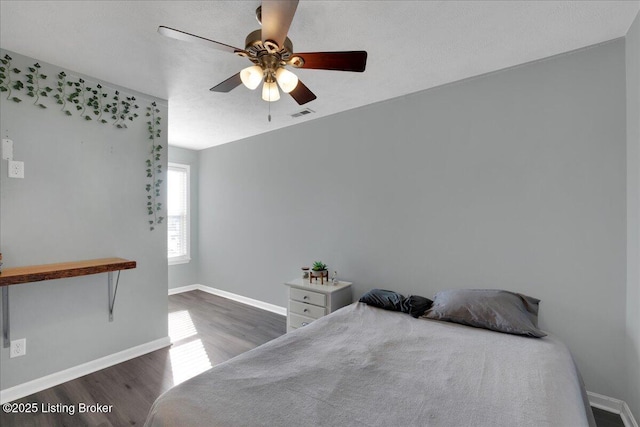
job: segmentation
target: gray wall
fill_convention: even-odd
[[[299,125],[200,152],[200,225],[201,283],[284,307],[287,302],[283,282],[299,275],[300,267],[322,259],[344,279],[355,282],[354,297],[376,286],[429,296],[442,289],[472,287],[509,289],[541,298],[541,325],[568,343],[585,378],[589,390],[624,399],[627,389],[625,358],[626,228],[625,42],[620,40],[526,65],[304,123]]]
[[[190,225],[190,250],[191,262],[183,264],[169,265],[168,274],[169,281],[168,285],[169,289],[174,288],[191,285],[199,283],[199,230],[198,226],[199,222],[199,152],[182,148],[174,147],[169,147],[168,156],[170,162],[185,164],[190,165],[190,206],[191,210]]]
[[[0,127],[4,138],[7,134],[14,142],[14,158],[25,162],[26,179],[7,179],[7,161],[0,161],[0,213],[1,247],[6,267],[70,261],[108,257],[121,257],[137,261],[138,268],[121,272],[113,323],[108,322],[107,274],[10,286],[11,335],[13,339],[27,338],[27,355],[9,360],[9,349],[0,349],[0,387],[4,389],[167,336],[167,290],[166,227],[162,226],[151,233],[147,224],[145,160],[149,149],[145,114],[125,130],[63,115],[52,101],[48,110],[37,109],[25,95],[20,105],[6,100],[0,101]],[[162,145],[166,146],[166,102],[109,85],[137,97],[141,107],[154,100],[159,101],[164,119]],[[61,68],[40,62],[52,85]],[[11,53],[15,65],[22,67],[31,66],[36,60]]]
[[[640,418],[640,101],[640,15],[638,15],[626,36],[626,72],[627,94],[627,162],[628,191],[627,204],[628,249],[627,258],[627,303],[626,308],[627,340],[627,363],[628,383],[629,387],[627,401],[636,418]]]

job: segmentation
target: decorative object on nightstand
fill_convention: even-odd
[[[334,271],[333,274],[331,281],[334,286],[337,286],[339,284],[339,280],[337,278],[337,271]]]
[[[317,283],[317,279],[319,276],[321,284],[324,284],[324,280],[325,278],[329,279],[328,274],[327,265],[320,261],[313,262],[310,278],[311,283],[315,277]]]
[[[328,286],[310,282],[301,278],[284,283],[289,289],[287,320],[287,333],[307,325],[317,319],[331,313],[336,310],[352,303],[352,297],[351,282],[338,281],[337,285],[333,286]]]
[[[309,280],[309,267],[302,267],[302,278],[308,280]]]

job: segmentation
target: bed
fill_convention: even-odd
[[[150,427],[171,426],[402,426],[595,426],[582,381],[567,347],[555,337],[534,338],[512,335],[441,321],[412,317],[403,313],[387,311],[360,303],[354,303],[312,323],[230,360],[171,389],[157,399],[150,411],[145,425]]]

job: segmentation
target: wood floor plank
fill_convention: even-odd
[[[63,405],[74,406],[75,414],[62,413],[8,414],[0,411],[0,425],[4,427],[16,426],[25,427],[77,427],[93,426],[98,427],[142,426],[152,404],[159,395],[173,386],[176,380],[195,374],[197,370],[189,370],[188,364],[195,364],[202,369],[207,363],[214,366],[284,334],[286,330],[286,317],[200,291],[193,291],[169,296],[169,329],[184,332],[184,336],[177,340],[170,346],[15,401],[21,403],[36,402],[39,409]],[[113,405],[110,413],[78,413],[78,403]]]
[[[624,424],[621,419],[620,415],[606,411],[596,408],[592,408],[597,425],[597,427],[624,427]]]

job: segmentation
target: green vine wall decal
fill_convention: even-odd
[[[80,110],[80,117],[82,117],[86,120],[92,120],[91,117],[85,114],[88,102],[85,90],[88,89],[90,90],[92,88],[86,88],[85,83],[83,79],[79,79],[80,85],[76,89],[77,94],[78,92],[78,97],[75,99],[78,99],[78,104],[76,107],[79,112]]]
[[[26,74],[27,82],[26,88],[27,90],[27,95],[35,98],[33,105],[34,104],[41,108],[47,108],[45,105],[39,102],[41,96],[43,97],[47,97],[49,92],[53,90],[47,86],[41,87],[41,81],[46,80],[47,76],[39,72],[41,67],[39,63],[35,63],[32,67],[27,67],[30,73]]]
[[[146,186],[148,200],[147,205],[148,215],[153,217],[149,220],[150,228],[152,231],[155,225],[161,224],[164,218],[158,215],[162,208],[162,204],[157,200],[160,195],[160,189],[163,181],[158,177],[162,174],[161,154],[162,146],[156,141],[160,139],[160,122],[161,118],[158,115],[160,111],[157,107],[154,101],[149,108],[148,106],[146,116],[150,118],[147,122],[151,143],[151,148],[148,159],[146,160],[147,170],[147,177],[151,179],[151,183]]]
[[[21,70],[12,67],[11,63],[12,59],[9,55],[5,55],[0,61],[3,64],[0,68],[0,92],[8,92],[6,99],[11,100],[17,103],[21,102],[22,100],[14,95],[12,98],[12,89],[19,90],[23,89],[24,86],[22,82],[18,80],[14,81],[11,78],[11,73],[20,74]]]
[[[95,119],[102,123],[106,123],[107,121],[101,117],[105,111],[106,113],[106,109],[103,105],[103,99],[107,97],[108,95],[102,91],[102,86],[99,84],[97,84],[96,89],[93,93],[91,100],[91,105],[93,108],[94,115],[98,117]]]
[[[47,85],[47,75],[42,72],[40,64],[36,63],[26,69],[27,73],[12,65],[12,59],[7,53],[0,61],[0,92],[6,92],[6,100],[19,103],[23,100],[17,95],[21,93],[34,99],[33,105],[47,110],[46,99],[52,99],[66,116],[74,116],[73,110],[75,109],[75,115],[87,121],[111,125],[119,129],[127,129],[127,122],[132,122],[140,116],[137,112],[139,107],[134,96],[122,96],[118,90],[111,92],[98,83],[95,88],[88,86],[84,79],[70,77],[63,70],[56,75],[55,89]],[[151,231],[164,220],[162,214],[162,204],[159,200],[161,194],[162,158],[163,147],[160,143],[161,133],[161,122],[160,111],[154,101],[146,109],[148,137],[150,144],[149,156],[146,161],[146,175],[150,182],[146,185],[148,222]]]
[[[67,86],[71,86],[71,82],[67,82],[66,77],[66,73],[62,70],[57,76],[58,81],[56,91],[59,92],[55,94],[54,97],[57,101],[56,102],[57,104],[62,105],[61,110],[68,116],[72,115],[71,112],[66,109],[67,107],[68,96],[66,90]]]

